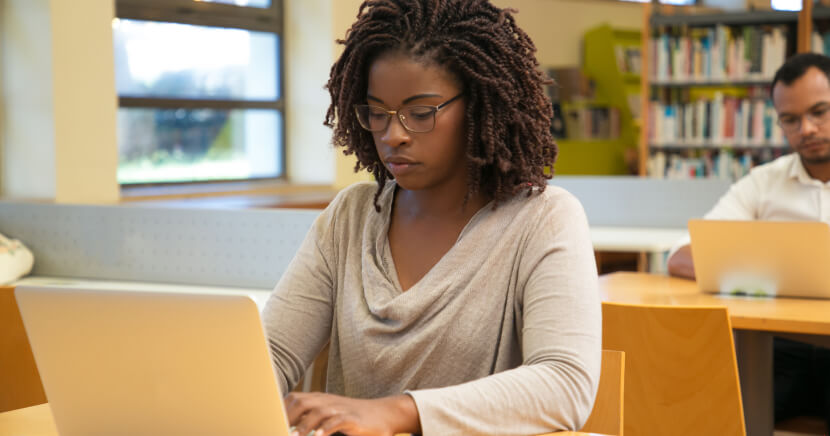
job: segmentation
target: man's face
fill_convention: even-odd
[[[773,90],[773,103],[778,115],[780,123],[790,145],[800,156],[805,165],[826,163],[830,162],[830,122],[826,122],[830,115],[830,82],[823,72],[817,68],[811,67],[804,74],[789,85],[780,82],[776,84]]]

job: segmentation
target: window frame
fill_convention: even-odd
[[[617,2],[635,3],[646,4],[657,4],[663,6],[674,6],[678,7],[689,6],[697,6],[701,4],[701,0],[694,0],[689,4],[680,4],[682,5],[668,3],[664,3],[659,0],[648,0],[644,1],[636,0],[614,0]]]
[[[282,116],[280,144],[273,144],[281,148],[278,152],[282,157],[278,176],[264,177],[253,177],[244,179],[200,180],[119,184],[121,191],[151,187],[216,184],[240,184],[287,180],[286,118],[284,61],[285,53],[284,28],[284,0],[271,0],[271,5],[266,8],[233,5],[193,0],[115,0],[115,18],[124,19],[176,23],[211,27],[230,28],[269,33],[277,35],[279,42],[276,60],[279,64],[276,69],[279,79],[277,86],[278,98],[273,100],[211,99],[183,98],[139,97],[118,95],[118,108],[159,109],[202,109],[225,110],[265,109],[278,111]]]

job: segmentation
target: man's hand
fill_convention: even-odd
[[[290,393],[285,399],[288,419],[294,430],[291,436],[305,436],[311,433],[315,436],[329,436],[339,431],[350,436],[392,436],[398,433],[420,433],[420,421],[414,400],[408,395],[401,395],[377,399],[354,399],[335,395],[319,393]]]
[[[672,276],[681,277],[694,280],[695,278],[695,273],[691,249],[691,246],[687,244],[683,246],[679,249],[668,259],[667,264],[668,273]]]

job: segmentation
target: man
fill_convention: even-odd
[[[791,147],[795,152],[755,168],[746,176],[734,184],[710,212],[705,215],[705,219],[736,220],[804,220],[830,222],[830,119],[830,58],[816,54],[799,54],[791,58],[777,71],[772,83],[771,94],[780,125]],[[830,429],[830,350],[801,343],[776,338],[774,342],[774,366],[775,418],[776,422],[796,416],[811,415],[823,418]],[[672,253],[667,264],[670,274],[693,279],[695,275],[690,245],[686,244]]]

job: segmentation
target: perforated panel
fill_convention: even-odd
[[[566,189],[579,199],[584,208],[591,226],[686,228],[689,218],[700,218],[714,206],[718,200],[728,189],[731,183],[729,180],[709,179],[677,180],[630,177],[557,176],[549,183]]]
[[[204,210],[149,208],[130,206],[91,206],[36,204],[0,202],[0,233],[23,241],[35,254],[34,274],[38,275],[238,287],[272,288],[283,273],[319,212],[300,210]]]

